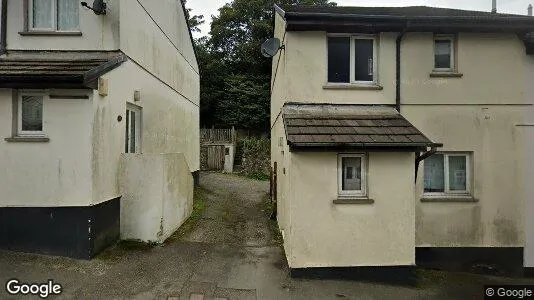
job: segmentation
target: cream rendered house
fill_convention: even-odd
[[[360,275],[399,274],[401,278],[416,265],[442,268],[493,271],[518,274],[523,272],[523,266],[534,267],[534,227],[526,225],[525,206],[533,213],[532,172],[532,142],[534,64],[531,32],[534,32],[534,18],[525,16],[425,7],[296,7],[285,9],[275,7],[275,35],[285,45],[273,59],[272,100],[272,162],[276,175],[276,198],[278,205],[278,222],[284,238],[284,246],[290,268],[295,276],[313,273],[347,274],[353,270]]]
[[[92,11],[75,0],[3,0],[1,4],[0,77],[0,220],[0,248],[83,258],[90,258],[120,238],[160,242],[170,235],[190,215],[192,204],[193,178],[199,169],[199,71],[181,0],[107,0],[105,10]]]

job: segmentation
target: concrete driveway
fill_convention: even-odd
[[[483,298],[483,284],[509,284],[534,283],[528,280],[491,277],[430,271],[420,271],[418,287],[404,287],[381,284],[347,281],[292,279],[288,277],[288,270],[275,228],[268,217],[268,183],[251,180],[231,175],[204,173],[201,177],[202,188],[198,190],[196,209],[197,214],[176,233],[171,239],[161,246],[149,246],[127,243],[118,244],[91,261],[82,261],[63,258],[0,251],[0,282],[3,287],[9,279],[16,278],[28,283],[43,282],[52,279],[63,286],[63,292],[58,298],[75,299],[389,299],[452,299]],[[8,295],[2,286],[0,293],[0,298],[19,298]]]

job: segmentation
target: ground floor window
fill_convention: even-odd
[[[133,105],[127,105],[126,116],[126,124],[125,147],[125,153],[141,153],[141,108]]]
[[[471,159],[471,155],[466,153],[439,153],[427,158],[424,162],[424,190],[425,194],[435,194],[439,195],[448,194],[454,195],[461,194],[465,195],[470,193],[471,167],[470,163]]]
[[[339,195],[347,197],[361,197],[366,196],[366,158],[364,154],[340,154],[338,160],[338,177]]]

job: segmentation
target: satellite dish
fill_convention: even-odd
[[[105,15],[106,13],[107,4],[103,1],[105,0],[94,0],[93,5],[91,8],[85,1],[80,3],[82,6],[92,10],[96,15]]]
[[[275,56],[278,52],[279,50],[285,48],[283,47],[285,46],[281,45],[281,41],[277,38],[271,38],[264,42],[261,47],[261,52],[264,57],[271,58]]]

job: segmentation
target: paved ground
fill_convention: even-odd
[[[0,252],[0,287],[12,277],[28,282],[45,282],[50,278],[63,285],[64,293],[58,298],[73,299],[262,299],[459,299],[482,298],[483,284],[510,283],[534,283],[521,280],[429,271],[420,271],[418,287],[402,287],[389,285],[347,281],[292,279],[288,277],[287,265],[266,211],[265,196],[268,190],[268,183],[255,181],[234,176],[209,173],[201,176],[202,189],[200,193],[205,200],[205,210],[196,222],[190,222],[165,245],[156,247],[142,247],[123,244],[110,249],[92,261],[81,261],[63,258],[6,252]],[[4,289],[0,288],[0,299],[9,298]]]

